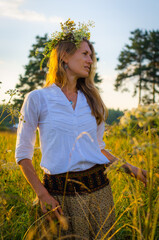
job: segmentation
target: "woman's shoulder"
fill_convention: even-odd
[[[48,86],[50,87],[46,87],[38,89],[33,90],[26,94],[25,101],[29,101],[34,102],[39,104],[43,104],[43,103],[48,101],[50,99],[55,99],[56,101],[58,93],[56,87],[57,86]]]
[[[47,88],[42,88],[40,89],[36,89],[31,91],[26,94],[26,98],[29,99],[34,99],[32,100],[36,99],[35,100],[39,99],[49,91],[49,89]]]

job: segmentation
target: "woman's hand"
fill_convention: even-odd
[[[124,171],[128,174],[129,174],[134,177],[138,179],[143,182],[146,187],[147,183],[147,171],[134,166],[128,163],[124,163],[126,164],[122,165],[122,168],[124,168]],[[110,162],[110,163],[114,163],[114,162],[119,160],[119,159],[107,151],[108,150],[102,149],[101,151],[103,155],[105,155]]]
[[[59,222],[63,229],[64,230],[68,230],[68,222],[66,218],[65,216],[64,218],[64,215],[59,203],[59,202],[48,193],[47,194],[39,196],[40,203],[42,211],[44,214],[47,213],[47,212],[52,210],[52,214],[50,217],[50,215],[47,215],[46,218],[50,223],[52,220],[51,216],[54,217],[52,218],[57,218],[58,222]]]
[[[29,159],[24,159],[20,161],[19,164],[24,175],[27,180],[35,192],[38,197],[38,198],[40,201],[41,208],[43,213],[46,214],[47,212],[52,210],[53,216],[54,217],[56,217],[63,228],[67,230],[68,226],[66,219],[63,215],[64,215],[60,206],[58,202],[49,194],[47,190],[41,182],[37,175],[32,163],[33,162]],[[51,216],[50,218],[49,213],[46,217],[47,219],[51,221]]]
[[[47,212],[52,210],[53,212],[53,216],[57,218],[59,221],[62,214],[63,215],[64,215],[62,210],[58,201],[54,200],[56,199],[54,198],[47,192],[46,193],[39,196],[38,197],[40,201],[40,204],[42,211],[44,214],[47,213]]]
[[[127,163],[127,168],[129,169],[130,173],[130,175],[143,182],[146,187],[147,183],[147,171],[143,169],[137,167]]]

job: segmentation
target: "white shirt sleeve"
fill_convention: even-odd
[[[103,136],[105,129],[105,122],[104,121],[102,122],[98,125],[97,126],[97,138],[100,149],[104,149],[105,147],[105,142],[103,140]]]
[[[40,111],[39,112],[40,106],[40,102],[38,96],[38,94],[35,89],[35,91],[30,92],[26,97],[23,104],[21,111],[21,113],[23,117],[22,121],[20,116],[19,123],[17,133],[16,149],[15,154],[16,161],[17,163],[21,160],[26,158],[32,160],[34,150],[34,146],[36,138],[36,132],[38,124],[39,115]]]

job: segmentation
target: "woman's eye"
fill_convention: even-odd
[[[82,54],[87,55],[87,53],[85,52]]]

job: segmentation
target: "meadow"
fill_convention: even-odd
[[[116,214],[115,231],[116,239],[148,240],[159,239],[159,226],[158,222],[159,206],[159,172],[159,143],[158,120],[154,122],[151,115],[151,120],[141,126],[136,124],[139,120],[132,117],[130,122],[130,113],[127,113],[119,125],[107,126],[104,137],[107,149],[122,160],[114,164],[107,169],[107,173],[110,180],[113,193]],[[40,218],[39,213],[39,207],[35,200],[36,196],[22,174],[14,159],[15,149],[16,134],[8,132],[0,132],[0,219],[0,239],[4,240],[33,239],[51,239],[44,224],[45,217]],[[125,161],[148,171],[147,178],[148,182],[146,188],[143,183],[127,174],[121,168],[121,164]],[[41,155],[39,147],[39,142],[37,137],[34,154],[33,161],[34,166],[41,180],[43,173],[39,166]],[[42,230],[43,238],[37,238],[37,226],[39,223]],[[56,233],[56,223],[50,227],[50,231]],[[102,239],[111,239],[104,236]],[[129,121],[125,121],[128,116]]]

